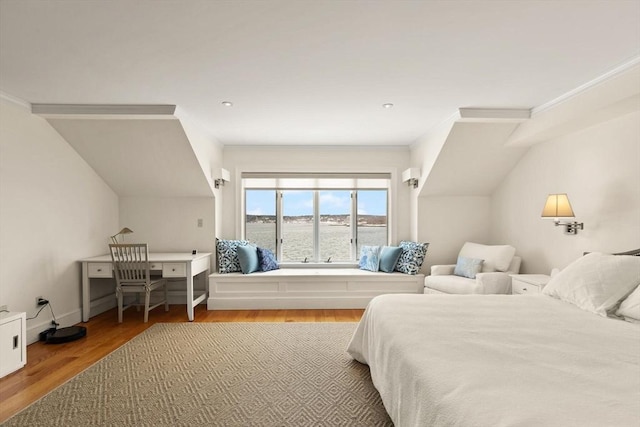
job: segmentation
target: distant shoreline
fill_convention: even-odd
[[[358,226],[387,226],[387,215],[357,215]],[[325,215],[320,215],[320,223],[325,223],[329,225],[340,226],[348,226],[350,222],[350,214],[339,214],[335,215],[329,214]],[[276,215],[246,215],[246,224],[255,224],[264,223],[268,224],[276,222]],[[315,216],[311,215],[287,216],[286,214],[283,218],[284,223],[312,224]]]

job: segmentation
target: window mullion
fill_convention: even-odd
[[[357,251],[357,191],[353,190],[351,193],[351,200],[350,223],[351,244],[350,251],[351,259],[352,261],[357,260],[358,256]]]
[[[314,209],[313,228],[313,236],[314,258],[315,262],[320,262],[320,232],[319,227],[320,217],[319,194],[319,190],[313,190],[313,205]]]
[[[283,260],[283,242],[282,237],[283,213],[282,202],[283,196],[282,191],[278,190],[276,192],[276,256],[278,260]]]

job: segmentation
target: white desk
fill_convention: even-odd
[[[209,274],[211,253],[199,253],[195,256],[188,253],[150,253],[149,258],[151,270],[162,271],[162,277],[169,278],[186,278],[187,296],[187,312],[189,321],[194,321],[194,307],[207,298],[206,286],[203,294],[194,299],[193,278],[204,271],[206,279]],[[90,278],[113,278],[113,269],[111,257],[109,254],[79,260],[82,264],[82,319],[84,323],[89,320],[91,304],[90,291]]]

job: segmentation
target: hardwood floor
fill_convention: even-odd
[[[87,336],[78,341],[62,344],[51,344],[35,343],[27,346],[27,365],[22,369],[5,377],[0,380],[0,423],[93,364],[155,323],[162,322],[187,322],[186,308],[182,305],[171,305],[169,312],[164,312],[160,307],[150,312],[148,324],[143,323],[143,313],[131,309],[124,312],[124,320],[122,324],[117,324],[117,313],[115,309],[106,312],[92,318],[88,323],[79,323],[87,328]],[[262,310],[208,311],[203,304],[195,309],[195,322],[359,322],[364,310],[359,309],[341,310]]]

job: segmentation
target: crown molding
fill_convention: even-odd
[[[87,119],[175,119],[176,105],[157,105],[115,104],[31,104],[31,112],[46,118]]]
[[[623,73],[640,64],[640,55],[630,60],[604,74],[552,100],[539,106],[535,107],[530,111],[532,115],[538,114],[554,107],[584,92],[589,90],[598,85],[618,75]]]
[[[463,122],[479,122],[483,123],[506,122],[513,122],[518,123],[530,119],[531,115],[531,109],[527,108],[459,108],[460,118],[458,121]]]

